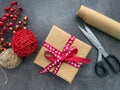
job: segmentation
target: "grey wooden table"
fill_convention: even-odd
[[[37,72],[41,69],[41,68],[36,65],[32,64],[42,44],[51,28],[54,24],[58,26],[65,31],[74,35],[81,40],[91,45],[89,42],[82,33],[78,31],[77,23],[79,23],[80,25],[81,19],[77,17],[76,16],[75,14],[80,5],[84,5],[100,12],[120,22],[120,0],[19,0],[19,3],[23,6],[24,10],[22,14],[23,15],[28,15],[30,19],[29,18],[29,23],[28,25],[31,30],[35,33],[39,41],[39,47],[37,51],[32,55],[28,57],[24,58],[23,63],[17,68],[12,70],[8,70],[4,69],[7,74],[8,74],[9,80],[8,84],[4,86],[3,82],[4,78],[2,73],[0,70],[0,90],[62,90],[113,90],[120,90],[120,75],[118,75],[114,74],[111,70],[109,70],[110,72],[108,76],[104,78],[101,78],[97,77],[94,71],[94,66],[96,62],[97,56],[97,50],[93,47],[91,51],[88,56],[91,60],[91,61],[90,65],[83,65],[83,66],[79,71],[72,83],[70,84],[56,76],[55,76],[50,73],[49,73],[42,75]],[[107,52],[111,52],[110,53],[115,55],[116,56],[120,59],[120,41],[111,37],[104,33],[92,28],[92,30],[105,48]],[[0,15],[4,14],[3,13],[3,7],[8,5],[11,0],[1,0],[0,3]]]

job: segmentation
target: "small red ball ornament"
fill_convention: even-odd
[[[38,41],[36,37],[32,31],[25,29],[21,29],[19,30],[13,34],[12,39],[12,47],[15,53],[19,56],[24,57],[30,55],[34,52],[35,52],[38,46]]]

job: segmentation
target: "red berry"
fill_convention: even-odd
[[[7,48],[3,48],[4,51],[8,49]]]
[[[9,4],[12,6],[19,4],[16,2],[18,1],[13,1]]]
[[[2,16],[8,17],[11,15],[8,13],[7,13]]]
[[[10,7],[5,7],[4,10],[6,12],[10,10]]]
[[[5,33],[0,33],[0,37],[2,37],[4,34]],[[1,38],[1,41],[4,41],[4,38]]]
[[[17,1],[13,1],[16,6],[18,3]]]
[[[13,18],[13,21],[16,22],[17,20],[17,18]]]
[[[7,17],[3,17],[2,19],[3,21],[7,21],[9,19]]]
[[[16,15],[13,16],[16,18],[18,18],[18,16]]]
[[[1,28],[4,24],[5,23],[0,21],[0,26]]]
[[[14,6],[14,3],[12,2],[11,1],[10,6]]]
[[[14,34],[16,31],[13,31]]]
[[[0,51],[3,51],[3,47],[1,45],[0,47]],[[0,45],[2,43],[0,40]]]
[[[24,21],[27,21],[28,20],[28,16],[24,16]]]
[[[13,27],[9,27],[9,30],[13,31]]]
[[[2,19],[3,18],[0,18],[0,22]]]
[[[13,16],[11,13],[10,18],[14,18],[14,14]]]
[[[9,9],[13,12],[17,9],[15,8],[14,8]]]
[[[19,16],[20,16],[20,12],[16,12],[16,15]]]
[[[8,46],[8,43],[3,43],[4,48],[5,47]]]
[[[17,1],[13,1],[9,4],[12,6],[17,5]]]
[[[20,26],[22,23],[22,21],[17,22],[19,23]]]
[[[4,26],[2,30],[4,30],[1,32],[5,33],[7,30],[6,26],[5,28]]]
[[[11,22],[7,25],[10,27],[14,26],[15,25]]]
[[[23,10],[22,6],[21,5],[20,7],[17,8],[21,11]]]
[[[11,43],[9,41],[8,46],[11,46]]]

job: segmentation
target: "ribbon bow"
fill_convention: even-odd
[[[53,71],[51,72],[54,74],[56,74],[61,66],[62,62],[68,63],[69,64],[76,68],[80,68],[80,64],[76,63],[79,62],[88,64],[90,61],[91,60],[87,59],[75,56],[76,53],[77,55],[78,50],[76,46],[74,46],[70,47],[74,41],[75,39],[75,37],[73,36],[71,36],[64,47],[62,51],[62,52],[53,47],[49,44],[46,42],[45,41],[43,45],[46,49],[47,47],[47,51],[45,51],[45,54],[44,54],[47,59],[51,61],[51,63],[44,68],[44,69],[39,72],[41,73],[45,73],[47,72],[54,67],[55,67]]]

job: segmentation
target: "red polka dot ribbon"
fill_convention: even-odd
[[[61,66],[62,62],[64,62],[76,68],[80,68],[81,65],[77,63],[79,62],[89,64],[90,62],[90,60],[88,59],[83,58],[75,56],[76,53],[77,55],[78,50],[76,46],[72,46],[71,48],[71,46],[75,39],[75,37],[73,36],[71,36],[64,47],[62,51],[62,52],[57,49],[46,42],[45,41],[43,45],[47,50],[44,54],[47,59],[51,61],[51,63],[44,68],[44,69],[39,72],[41,73],[45,73],[47,72],[54,67],[54,70],[51,72],[54,74],[56,74],[59,70]]]

